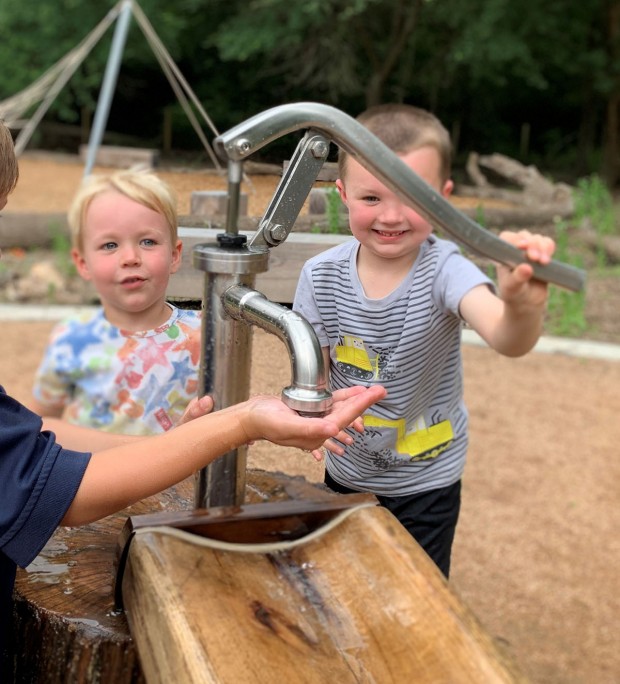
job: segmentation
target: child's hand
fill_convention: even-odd
[[[294,411],[284,405],[282,401],[274,397],[262,396],[254,397],[245,403],[243,412],[240,416],[241,424],[247,436],[247,441],[266,439],[283,446],[292,446],[312,452],[320,449],[325,442],[337,438],[345,428],[354,422],[373,404],[386,396],[386,391],[382,386],[376,385],[369,388],[356,386],[335,391],[333,396],[334,402],[330,413],[320,418],[301,417]]]
[[[327,440],[320,449],[316,449],[311,452],[316,461],[321,462],[324,456],[324,448],[339,456],[344,455],[344,449],[343,445],[347,446],[353,444],[354,440],[349,434],[343,430],[332,439]],[[348,428],[354,429],[356,431],[361,434],[364,430],[363,417],[358,417],[349,424]]]
[[[547,295],[547,283],[533,278],[533,267],[527,263],[523,263],[511,268],[498,264],[498,282],[500,295],[506,304],[517,306],[538,307],[545,306]],[[499,237],[522,250],[530,261],[537,262],[544,265],[550,262],[556,246],[554,240],[548,237],[523,230],[518,232],[503,231]]]
[[[214,405],[212,397],[208,395],[204,395],[206,396],[193,398],[186,408],[183,414],[179,419],[175,426],[179,426],[192,420],[208,414],[213,410]]]

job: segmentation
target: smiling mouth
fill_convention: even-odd
[[[125,278],[122,282],[121,280],[121,285],[132,285],[144,282],[145,280],[144,278],[136,277]]]
[[[405,234],[406,231],[386,231],[375,229],[375,232],[379,235],[383,237],[391,238],[394,237],[398,237]]]

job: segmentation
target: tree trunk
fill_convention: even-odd
[[[193,483],[191,479],[105,519],[80,528],[59,528],[45,548],[27,570],[18,570],[14,599],[13,631],[15,635],[15,684],[145,684],[142,666],[124,613],[116,610],[114,594],[118,545],[121,531],[129,516],[143,515],[155,511],[190,511],[193,505]],[[262,471],[248,471],[248,488],[246,494],[248,502],[334,498],[334,494],[303,479]]]
[[[617,75],[617,66],[620,60],[620,0],[610,0],[607,18],[608,33],[607,38],[610,76],[613,80],[613,85],[607,101],[603,157],[603,174],[609,186],[614,188],[620,180],[620,80]]]

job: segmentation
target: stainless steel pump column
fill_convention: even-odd
[[[214,400],[214,411],[246,400],[249,395],[252,327],[227,315],[223,308],[222,297],[225,291],[232,286],[241,284],[252,288],[256,274],[267,270],[269,252],[250,252],[245,245],[245,236],[224,233],[218,243],[197,245],[193,251],[193,263],[195,267],[205,272],[203,302],[201,369],[199,381],[199,396],[210,394]],[[244,499],[247,447],[243,446],[232,450],[197,473],[195,485],[195,507],[200,508],[235,504],[240,505]]]

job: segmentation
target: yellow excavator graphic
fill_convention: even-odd
[[[377,354],[372,361],[366,350],[362,339],[354,336],[346,335],[343,338],[343,344],[335,346],[336,360],[339,366],[341,366],[348,376],[364,380],[378,379],[379,363],[380,356]]]
[[[419,418],[410,432],[406,433],[406,424],[404,419],[392,420],[385,419],[372,415],[364,415],[364,427],[385,427],[397,429],[396,452],[409,455],[411,461],[428,460],[434,458],[447,448],[454,438],[452,426],[449,420],[445,420],[427,427],[423,417]]]
[[[390,420],[371,415],[366,415],[363,422],[366,427],[383,427],[392,428],[397,431],[396,449],[399,453],[409,455],[412,461],[428,460],[433,458],[446,449],[454,437],[451,422],[447,420],[428,426],[422,416],[415,423],[413,431],[406,432],[406,423],[404,419]],[[364,380],[378,379],[380,366],[380,353],[372,359],[366,350],[362,338],[345,334],[342,345],[337,345],[335,349],[337,364],[351,377]]]

